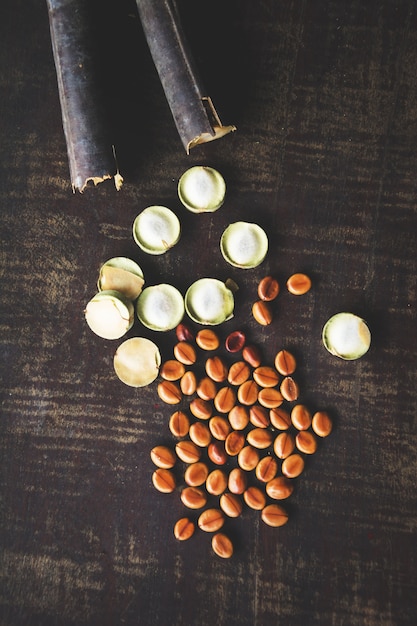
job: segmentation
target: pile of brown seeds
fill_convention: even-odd
[[[240,516],[245,506],[258,511],[264,523],[275,528],[288,522],[288,513],[281,503],[293,494],[296,479],[304,470],[306,456],[316,452],[319,439],[328,436],[332,429],[331,419],[326,411],[311,412],[299,399],[300,391],[296,378],[296,360],[293,354],[284,348],[276,353],[273,365],[264,364],[258,347],[248,342],[244,333],[238,330],[231,333],[222,342],[218,333],[210,328],[203,328],[194,335],[189,327],[181,323],[176,330],[177,342],[173,349],[173,357],[161,365],[158,393],[161,400],[176,409],[170,414],[169,427],[174,439],[173,447],[158,445],[151,450],[151,458],[156,468],[152,476],[153,486],[162,493],[178,492],[187,512],[174,525],[174,535],[179,540],[189,539],[197,528],[212,534],[212,548],[219,557],[228,558],[233,554],[233,543],[222,530],[226,520]]]

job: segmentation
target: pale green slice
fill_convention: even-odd
[[[189,210],[194,213],[213,212],[219,209],[224,202],[226,190],[226,185],[223,176],[216,170],[207,166],[194,166],[184,172],[179,180],[178,187],[178,196],[183,205]]]
[[[156,255],[163,254],[173,247],[180,239],[181,229],[180,223],[176,214],[170,209],[166,207],[156,205],[145,208],[135,219],[133,225],[133,237],[138,246],[145,252],[149,254]]]
[[[97,284],[99,291],[108,290],[114,290],[123,294],[131,300],[135,300],[141,292],[144,284],[144,277],[143,272],[139,265],[134,261],[126,257],[114,257],[105,262],[101,267],[99,271],[99,276]]]
[[[218,325],[233,317],[234,307],[234,296],[232,291],[220,280],[211,278],[203,278],[196,281],[190,286],[185,295],[185,308],[187,313],[192,320],[198,323],[206,325]]]
[[[121,337],[132,327],[134,320],[134,307],[131,301],[122,294],[116,291],[110,290],[98,292],[88,303],[84,312],[86,321],[91,330],[100,337],[113,340]]]
[[[114,356],[114,369],[119,379],[124,383],[132,387],[142,387],[147,385],[154,381],[158,375],[161,362],[161,357],[158,347],[149,339],[138,337],[134,337],[123,342],[118,348]]]
[[[176,327],[181,321],[185,312],[183,296],[178,289],[168,284],[160,284],[145,288],[138,298],[136,307],[137,315],[141,323],[148,328],[157,331],[167,331]]]
[[[360,358],[369,350],[371,342],[371,333],[365,321],[361,318],[351,313],[342,312],[331,317],[324,326],[322,334],[322,338],[325,348],[332,354],[342,359],[349,360],[354,360]]]
[[[221,253],[226,261],[233,266],[244,269],[248,269],[256,267],[262,263],[266,256],[268,249],[268,239],[264,230],[258,225],[254,223],[240,221],[231,224],[226,228],[222,235],[220,242]]]

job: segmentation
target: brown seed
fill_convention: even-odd
[[[260,300],[253,304],[252,309],[252,314],[255,320],[261,325],[265,326],[269,325],[272,321],[273,316],[271,307],[268,302]]]
[[[318,411],[313,415],[312,422],[312,426],[313,430],[318,436],[322,437],[326,437],[331,433],[332,429],[332,422],[330,417],[327,412],[323,411]]]
[[[152,481],[155,488],[162,493],[171,493],[175,490],[176,484],[175,477],[171,470],[163,468],[158,468],[152,475]]]
[[[231,353],[235,353],[243,349],[246,341],[246,335],[241,331],[234,331],[228,335],[225,341],[225,346],[227,351]]]
[[[276,475],[278,470],[278,465],[276,460],[271,456],[266,456],[259,461],[255,469],[255,473],[257,478],[262,482],[268,482],[273,479]]]
[[[195,348],[192,344],[187,341],[180,341],[175,345],[173,349],[174,355],[177,360],[185,365],[193,365],[196,361],[196,352]]]
[[[216,533],[212,538],[212,548],[216,555],[222,558],[230,558],[233,554],[233,545],[230,539],[223,533]]]
[[[226,438],[225,443],[225,447],[226,453],[230,456],[235,456],[239,454],[243,447],[245,443],[245,438],[244,434],[240,431],[232,431]]]
[[[178,458],[185,463],[191,464],[199,461],[201,456],[201,452],[199,448],[192,441],[184,440],[177,443],[175,448]]]
[[[254,486],[250,486],[243,494],[244,500],[248,507],[255,510],[261,510],[265,507],[266,501],[266,497],[264,493],[258,487]]]
[[[253,377],[257,384],[262,387],[267,388],[274,387],[278,384],[279,378],[277,371],[273,368],[268,366],[260,366],[253,371]]]
[[[231,410],[228,415],[228,419],[231,426],[233,430],[244,430],[249,422],[249,414],[247,408],[243,406],[239,405],[235,405]]]
[[[210,508],[202,512],[198,519],[198,525],[200,529],[206,532],[215,532],[219,530],[224,524],[224,516],[223,512],[219,509],[215,508]]]
[[[221,388],[217,393],[214,399],[214,405],[217,411],[221,413],[228,413],[232,409],[236,402],[236,394],[233,388],[227,386]]]
[[[257,399],[260,405],[266,408],[270,409],[279,407],[282,403],[284,399],[282,393],[278,389],[274,388],[263,388],[259,391]]]
[[[306,274],[302,273],[295,273],[288,278],[287,283],[287,287],[288,291],[294,295],[302,295],[306,293],[310,290],[311,286],[311,280]]]
[[[254,380],[249,380],[241,384],[238,389],[238,393],[237,396],[240,403],[244,405],[254,405],[258,397],[259,390],[259,386],[257,384]]]
[[[217,392],[216,383],[210,378],[207,376],[201,379],[198,383],[196,389],[197,394],[201,399],[206,400],[213,400]]]
[[[223,442],[217,441],[209,444],[208,449],[208,456],[213,463],[217,465],[221,465],[225,464],[228,458]]]
[[[195,444],[200,447],[207,447],[211,440],[211,435],[210,431],[208,427],[205,423],[200,422],[196,422],[191,425],[189,431],[189,436],[191,440]]]
[[[280,500],[288,498],[292,494],[294,489],[294,485],[292,481],[288,478],[284,476],[278,476],[267,482],[266,487],[266,492],[269,497],[275,500]]]
[[[229,517],[233,518],[238,517],[242,512],[242,503],[240,499],[236,495],[232,493],[227,492],[221,495],[219,503],[220,507],[225,514]]]
[[[228,374],[228,382],[233,385],[238,386],[245,382],[249,379],[250,373],[250,369],[248,364],[244,361],[237,361],[231,365]]]
[[[282,381],[280,386],[280,390],[282,395],[284,399],[290,402],[297,400],[299,395],[299,387],[296,381],[290,376],[286,376]]]
[[[187,507],[191,509],[199,509],[205,506],[207,502],[207,498],[203,490],[197,487],[188,486],[183,489],[180,497],[183,504]]]
[[[213,330],[209,329],[201,329],[197,334],[195,339],[198,346],[202,349],[208,351],[216,350],[219,347],[220,343],[219,339],[217,335]]]
[[[261,519],[268,525],[274,527],[279,527],[283,525],[288,522],[288,515],[286,511],[280,506],[276,504],[270,504],[263,508],[261,515]]]
[[[189,519],[184,517],[184,518],[179,519],[176,523],[174,527],[174,534],[176,539],[181,541],[190,539],[189,538],[193,535],[195,530],[195,526],[193,522]]]
[[[296,369],[296,360],[294,356],[290,352],[286,350],[281,350],[276,354],[275,361],[275,367],[279,373],[284,376],[291,375]]]
[[[160,369],[160,376],[166,380],[173,381],[179,380],[184,374],[185,370],[185,366],[181,363],[175,359],[170,359],[165,362]]]
[[[193,463],[188,466],[185,471],[184,476],[185,483],[190,486],[201,486],[206,481],[208,474],[208,468],[206,464],[200,461],[199,462]]]
[[[176,457],[174,452],[166,446],[160,445],[154,447],[151,451],[150,455],[152,461],[157,467],[162,468],[170,469],[175,465],[176,461]]]
[[[254,428],[247,433],[247,442],[255,448],[260,449],[264,449],[270,446],[272,442],[272,433],[268,429],[260,428]]]
[[[221,469],[216,469],[209,473],[206,479],[206,488],[208,492],[212,495],[218,496],[224,492],[227,486],[227,476]]]
[[[294,453],[284,459],[281,470],[283,474],[289,478],[294,478],[298,476],[303,472],[304,468],[304,460],[302,456],[297,453]]]
[[[176,437],[184,437],[188,434],[190,425],[188,416],[182,411],[178,410],[173,413],[170,418],[169,423],[169,428],[172,434]]]
[[[317,440],[314,434],[310,431],[304,430],[306,431],[301,431],[296,435],[295,442],[297,449],[301,452],[305,454],[314,454],[317,449]]]
[[[195,393],[197,386],[197,380],[194,372],[190,370],[185,372],[181,378],[180,383],[180,388],[183,394],[187,396],[191,396]]]
[[[284,409],[276,407],[270,410],[269,414],[272,426],[280,430],[287,430],[291,425],[291,418],[289,413]]]
[[[238,463],[241,468],[246,471],[251,471],[255,468],[259,461],[259,454],[257,450],[250,445],[246,445],[241,450],[238,455]]]
[[[293,436],[289,432],[284,432],[279,434],[276,438],[274,442],[274,452],[277,457],[281,459],[284,459],[290,455],[294,450],[295,444]]]
[[[312,421],[312,417],[310,412],[306,406],[301,404],[297,404],[292,408],[291,413],[291,420],[294,427],[298,430],[307,430],[311,425]]]
[[[206,361],[205,367],[207,375],[215,382],[222,382],[226,380],[228,372],[225,364],[223,360],[218,356],[212,356],[214,357],[209,357]]]
[[[211,433],[214,438],[223,441],[225,440],[231,429],[230,425],[226,418],[224,418],[219,416],[215,416],[210,419],[209,424],[209,428]]]
[[[177,404],[181,401],[182,397],[182,393],[178,385],[172,381],[164,380],[158,384],[157,391],[158,395],[162,401],[168,404]]]
[[[279,284],[277,280],[271,276],[266,276],[259,282],[257,291],[259,298],[264,301],[272,301],[278,296],[279,292]]]
[[[231,493],[236,494],[242,494],[245,490],[247,486],[247,474],[240,468],[233,468],[229,474],[228,481],[228,488]]]
[[[189,408],[192,414],[196,417],[200,419],[207,420],[212,416],[213,410],[212,404],[208,401],[204,400],[200,398],[195,398],[189,403]]]
[[[269,414],[267,409],[259,405],[254,405],[250,407],[249,413],[249,417],[250,421],[255,427],[262,428],[267,428],[270,424]]]
[[[176,328],[176,336],[179,342],[186,341],[186,342],[190,342],[194,341],[194,334],[190,328],[184,324],[180,323]]]
[[[250,365],[255,368],[261,365],[262,358],[260,351],[258,347],[254,345],[246,345],[242,351],[242,358]]]

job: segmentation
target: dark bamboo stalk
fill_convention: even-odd
[[[71,181],[73,191],[83,191],[89,182],[96,184],[113,177],[117,190],[121,187],[122,179],[117,170],[114,151],[108,132],[96,71],[97,53],[94,49],[94,42],[88,10],[88,0],[47,0],[52,46],[56,70],[63,125],[67,148]]]
[[[236,126],[223,126],[211,100],[205,90],[194,64],[190,50],[183,31],[175,0],[136,0],[137,5],[145,36],[179,134],[184,147],[188,154],[192,147],[221,137],[230,132],[236,130]]]

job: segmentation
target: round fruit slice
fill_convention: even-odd
[[[132,302],[119,292],[112,290],[106,290],[98,293],[87,303],[84,313],[86,321],[91,330],[100,337],[111,340],[120,338],[132,327],[134,320],[134,308]]]
[[[195,322],[206,325],[218,325],[233,317],[234,305],[234,296],[232,291],[220,280],[211,278],[203,278],[194,282],[187,291],[185,297],[185,309],[190,318]]]
[[[360,358],[368,351],[371,341],[371,336],[370,331],[365,321],[361,318],[351,313],[342,312],[331,317],[326,323],[323,329],[322,336],[324,345],[330,353],[340,358],[347,360],[354,360]]]
[[[135,218],[133,225],[133,237],[138,246],[146,253],[154,255],[159,255],[165,253],[177,243],[180,237],[181,229],[179,220],[175,213],[167,207],[154,205],[146,208]]]
[[[181,321],[185,312],[183,295],[176,288],[168,284],[160,284],[145,288],[138,298],[136,307],[137,315],[141,323],[148,328],[157,331],[167,331],[176,327]]]
[[[123,342],[118,348],[114,356],[114,369],[119,379],[124,383],[132,387],[142,387],[147,385],[154,381],[158,375],[161,362],[161,357],[158,347],[149,339],[138,337],[134,337]]]
[[[189,210],[195,213],[213,212],[219,209],[224,202],[226,187],[224,179],[218,171],[210,167],[204,166],[194,166],[186,171],[181,177],[178,184],[178,196],[183,205]]]
[[[258,224],[240,221],[230,224],[224,231],[220,241],[220,246],[221,252],[225,260],[233,266],[244,269],[248,269],[256,267],[264,260],[268,250],[268,239],[264,230]]]

